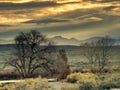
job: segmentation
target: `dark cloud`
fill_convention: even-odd
[[[120,0],[100,0],[102,1],[98,1],[101,2],[120,2]],[[99,0],[95,0],[97,1]]]
[[[0,10],[11,10],[24,9],[31,8],[35,8],[40,7],[38,8],[42,7],[40,8],[45,7],[49,7],[58,5],[60,5],[56,3],[51,1],[47,1],[45,2],[35,2],[21,3],[7,3],[1,2],[0,5]]]
[[[90,30],[94,28],[108,27],[112,25],[119,24],[120,20],[120,16],[111,15],[103,14],[100,12],[98,12],[100,11],[95,9],[92,9],[88,10],[84,11],[86,12],[79,10],[77,10],[73,11],[64,13],[59,15],[53,16],[53,18],[58,17],[64,19],[62,20],[67,19],[64,21],[69,20],[71,20],[68,22],[65,23],[67,24],[61,24],[61,23],[58,25],[57,26],[43,27],[42,30],[47,30],[51,31],[50,30],[54,31],[58,30],[56,31],[63,30],[61,31],[73,30],[80,29],[78,30],[85,29],[90,29]],[[42,23],[46,23],[50,22],[49,23],[54,21],[54,19],[47,19],[43,20],[39,20],[41,21],[37,20],[29,21],[26,23],[36,23],[40,24]],[[72,22],[70,21],[75,22],[77,23],[71,23]],[[97,19],[98,17],[98,21]],[[100,19],[102,20],[99,20]]]
[[[89,18],[89,16],[100,12],[98,11],[102,9],[100,8],[94,8],[96,9],[93,8],[91,9],[83,9],[75,10],[63,13],[62,13],[58,15],[52,17],[56,17],[68,19],[74,19],[72,20],[76,19],[81,18],[81,19],[88,16]]]
[[[101,27],[102,26],[103,27],[108,26],[114,24],[112,25],[119,23],[120,22],[120,18],[119,20],[120,16],[115,16],[102,14],[94,14],[91,16],[96,17],[98,17],[104,19],[99,21],[93,22],[91,22],[85,23],[85,26],[90,26],[87,28],[94,27]]]
[[[104,8],[104,10],[111,10],[118,7],[119,6],[111,6]]]
[[[41,1],[43,2],[34,2],[20,3],[16,3],[4,2],[0,2],[0,10],[15,10],[22,9],[35,8],[41,8],[48,7],[52,7],[60,5],[71,4],[75,4],[79,2],[71,2],[61,3],[57,3],[54,1],[43,1],[45,2]]]
[[[69,20],[60,19],[50,18],[45,18],[47,19],[37,20],[31,20],[23,23],[31,23],[42,24],[55,23],[68,22]]]
[[[1,24],[0,23],[0,27],[11,27],[13,25]]]
[[[102,3],[109,2],[119,2],[120,0],[83,0],[86,1],[99,2],[104,2]]]

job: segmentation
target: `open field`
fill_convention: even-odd
[[[82,54],[83,50],[85,50],[88,48],[85,48],[77,46],[56,46],[57,49],[65,49],[67,54],[68,60],[68,62],[70,66],[75,66],[79,67],[84,68],[88,67],[89,62],[88,61],[85,57],[84,58]],[[0,45],[0,62],[4,62],[7,58],[8,60],[11,55],[12,50],[13,52],[13,46],[11,45]],[[119,54],[120,50],[120,46],[114,46],[112,50],[111,49],[111,54],[110,61],[112,63],[108,65],[112,66],[110,65],[114,66],[115,65],[120,66],[120,55]]]

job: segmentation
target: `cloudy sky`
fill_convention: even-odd
[[[47,37],[62,36],[66,38],[71,38],[73,37],[80,40],[86,39],[91,37],[109,35],[115,38],[120,38],[120,0],[0,0],[0,42],[1,44],[6,43],[10,43],[12,42],[14,37],[20,33],[18,32],[24,31],[26,32],[30,30],[37,30],[41,32],[47,36]]]

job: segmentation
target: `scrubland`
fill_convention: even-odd
[[[90,69],[92,70],[81,70],[83,69],[76,70],[69,75],[68,75],[66,79],[58,81],[56,82],[62,83],[62,86],[61,87],[57,89],[52,87],[49,83],[47,79],[41,78],[34,78],[26,79],[23,81],[15,83],[5,84],[0,84],[0,90],[109,90],[113,88],[118,88],[119,90],[120,86],[120,70],[118,69],[109,69],[111,70],[104,69],[104,72],[96,72],[99,71],[95,68]],[[54,86],[60,86],[55,82],[54,82]]]

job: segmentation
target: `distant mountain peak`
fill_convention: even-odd
[[[48,39],[51,41],[52,41],[57,45],[71,45],[75,46],[73,45],[78,46],[84,43],[89,42],[87,43],[94,41],[100,40],[102,37],[103,36],[99,37],[101,36],[92,37],[84,40],[79,40],[73,37],[68,39],[69,38],[66,38],[62,36],[55,36],[51,38]],[[115,40],[115,45],[120,45],[120,37],[116,38],[112,38]],[[9,44],[8,42],[10,42],[8,41],[12,42],[14,42],[9,40],[9,41],[8,40],[4,40],[0,39],[0,44],[3,44],[3,42],[7,42]],[[9,43],[11,44],[13,43]]]
[[[49,39],[55,42],[56,44],[61,45],[79,45],[80,41],[74,38],[70,38],[70,39],[60,36],[56,36],[52,38]]]
[[[84,40],[79,40],[73,37],[69,39],[62,36],[55,36],[52,38],[49,39],[53,41],[58,45],[77,45],[78,46],[83,43],[95,41],[99,40],[103,37],[102,36],[98,36],[89,38]],[[117,43],[118,45],[120,43],[120,39],[115,39],[115,40]]]

